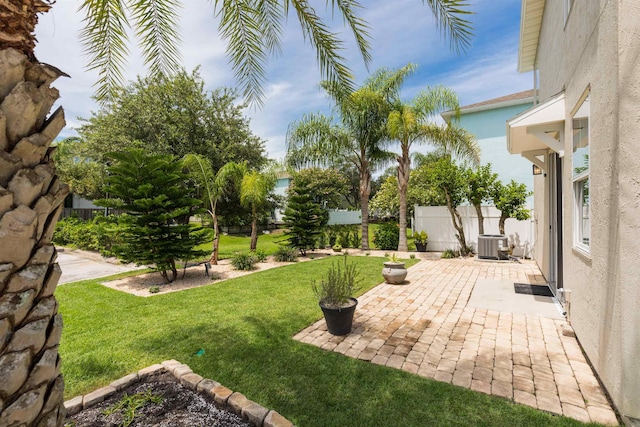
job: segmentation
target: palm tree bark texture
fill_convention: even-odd
[[[63,73],[53,67],[38,62],[33,55],[34,39],[32,33],[37,20],[37,13],[48,11],[49,5],[41,1],[0,0],[0,426],[26,425],[31,426],[59,426],[64,423],[63,388],[58,347],[62,329],[62,317],[57,313],[58,303],[53,295],[61,272],[56,260],[56,251],[50,241],[68,189],[55,178],[51,144],[65,124],[63,110],[59,109],[49,116],[52,105],[59,96],[58,91],[49,85]]]

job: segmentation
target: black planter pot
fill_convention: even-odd
[[[336,335],[346,335],[351,332],[354,314],[358,301],[354,298],[349,298],[355,303],[351,306],[343,308],[335,308],[325,307],[321,305],[320,306],[323,312],[329,333]]]
[[[416,250],[419,252],[426,252],[427,245],[426,241],[425,243],[414,242],[415,246],[416,246]]]

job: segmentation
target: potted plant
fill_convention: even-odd
[[[414,243],[418,252],[426,252],[428,237],[428,235],[425,231],[422,231],[414,233]]]
[[[341,252],[342,250],[342,245],[341,245],[338,243],[336,243],[332,248],[334,252]]]
[[[334,262],[324,278],[318,283],[312,281],[312,288],[318,300],[319,305],[323,312],[329,333],[336,335],[345,335],[351,332],[354,314],[358,301],[352,295],[356,292],[359,287],[357,273],[355,264],[347,262],[347,257],[345,254],[344,259],[344,268],[340,267],[341,261]]]
[[[395,253],[389,257],[389,261],[384,262],[384,267],[382,270],[382,274],[384,278],[386,283],[391,284],[398,284],[403,283],[407,275],[407,270],[405,267],[405,263],[399,260]]]

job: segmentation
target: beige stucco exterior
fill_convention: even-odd
[[[562,198],[562,276],[565,289],[571,291],[569,318],[580,342],[617,408],[624,417],[640,419],[640,3],[636,0],[602,0],[574,1],[565,23],[564,1],[524,0],[524,3],[544,3],[544,11],[539,31],[535,68],[539,70],[539,98],[541,102],[563,91],[565,98],[564,132],[559,139],[564,143]],[[583,251],[575,244],[574,221],[575,216],[572,153],[572,115],[588,91],[590,104],[589,129],[589,188],[591,228],[588,251]],[[545,274],[549,274],[549,225],[554,215],[549,208],[549,177],[537,176],[534,184],[537,233],[536,259]]]

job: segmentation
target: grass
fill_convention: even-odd
[[[231,258],[238,252],[248,252],[250,247],[250,240],[247,235],[242,234],[238,235],[226,235],[222,234],[220,238],[219,251],[219,259],[227,259]],[[268,255],[273,255],[276,251],[279,245],[286,243],[286,237],[282,229],[273,230],[268,234],[259,234],[258,239],[257,248],[263,250]],[[373,242],[373,236],[378,227],[378,224],[369,224],[369,245],[371,249],[375,249]],[[411,229],[407,229],[408,243],[410,250],[414,249]],[[199,246],[198,249],[212,250],[212,242],[208,242]]]
[[[577,421],[551,415],[498,398],[427,379],[401,371],[354,359],[292,340],[291,336],[322,317],[309,283],[325,273],[332,262],[331,257],[269,270],[208,286],[147,298],[141,298],[107,288],[91,280],[60,286],[56,292],[65,324],[60,350],[66,384],[66,399],[85,393],[141,368],[168,359],[176,359],[189,365],[196,372],[243,393],[250,399],[279,412],[299,426],[405,426],[446,425],[537,426],[544,425],[567,426],[581,425]],[[372,257],[353,257],[363,280],[363,292],[381,282],[380,272],[383,259]],[[197,356],[199,349],[205,349],[204,355]],[[417,261],[407,260],[408,266]]]

